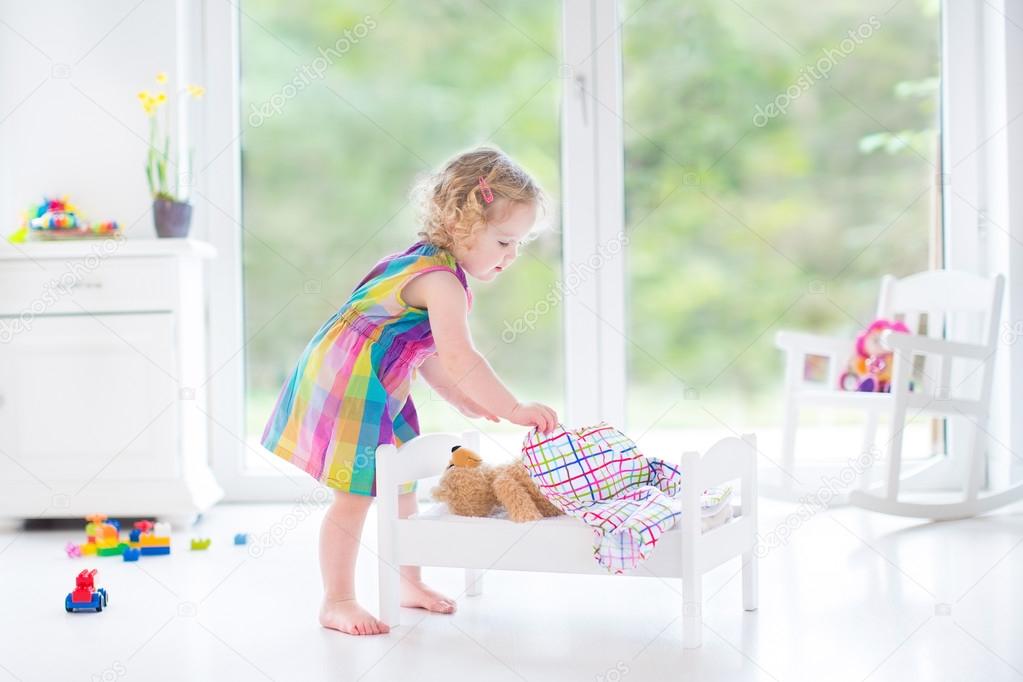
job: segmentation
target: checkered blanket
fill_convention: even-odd
[[[604,422],[595,426],[566,431],[562,426],[545,437],[534,429],[527,435],[522,447],[522,461],[542,493],[557,507],[567,514],[581,519],[594,529],[594,559],[612,573],[620,574],[635,568],[648,555],[662,534],[675,526],[681,514],[681,473],[677,467],[657,459],[644,457],[631,439]]]

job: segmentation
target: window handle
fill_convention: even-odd
[[[580,105],[582,114],[582,120],[584,125],[589,125],[588,116],[588,94],[586,88],[586,77],[582,74],[577,74],[574,79],[576,88],[576,93],[580,101]]]

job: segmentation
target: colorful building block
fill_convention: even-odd
[[[195,551],[206,550],[210,546],[211,542],[211,538],[192,538],[190,544],[191,550]]]
[[[136,548],[128,548],[124,550],[123,557],[123,561],[127,562],[131,562],[138,561],[141,554],[140,549]]]
[[[248,535],[244,533],[237,533],[234,537],[234,545],[247,545],[248,541]]]
[[[140,536],[138,544],[143,547],[162,546],[170,546],[170,537],[160,537],[150,534],[145,534]]]
[[[78,558],[82,556],[81,548],[77,544],[72,542],[68,542],[65,547],[65,550],[69,558]]]
[[[170,547],[167,545],[155,545],[153,546],[141,546],[138,550],[142,556],[165,555],[170,555]]]

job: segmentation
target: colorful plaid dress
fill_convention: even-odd
[[[421,241],[400,254],[390,255],[379,262],[355,289],[341,309],[326,321],[308,344],[282,390],[262,436],[262,445],[334,489],[355,494],[375,496],[375,452],[379,444],[400,444],[419,434],[418,416],[409,391],[413,370],[435,351],[427,310],[406,305],[400,292],[416,276],[443,269],[454,273],[464,287],[470,308],[472,297],[464,272],[450,253]],[[401,492],[411,492],[415,484],[404,484]]]

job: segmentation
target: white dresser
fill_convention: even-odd
[[[209,467],[207,429],[206,294],[203,282],[204,260],[216,257],[212,246],[192,240],[123,239],[18,244],[0,243],[0,517],[79,517],[91,513],[186,520],[209,508],[224,495]]]

